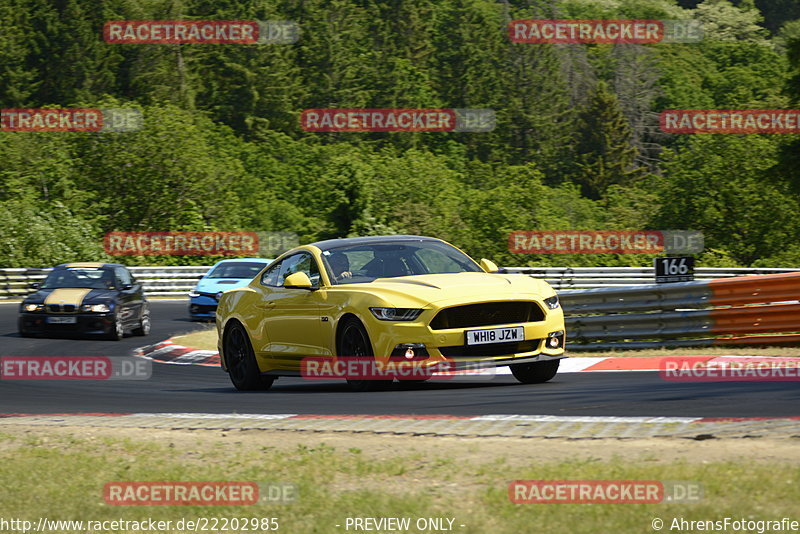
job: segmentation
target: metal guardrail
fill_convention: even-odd
[[[605,287],[639,285],[652,284],[655,280],[654,267],[543,267],[539,268],[521,267],[506,267],[503,271],[514,274],[524,274],[544,279],[557,290],[562,289],[587,289]],[[791,272],[800,272],[800,269],[764,268],[706,268],[700,267],[695,269],[694,275],[696,280],[706,280],[741,276],[745,276]]]
[[[749,345],[800,344],[800,272],[751,276],[678,283],[560,291],[559,296],[564,309],[568,338],[567,350],[599,350],[691,347],[721,345]]]
[[[603,268],[551,268],[505,268],[506,272],[543,278],[558,290],[565,313],[568,336],[567,350],[602,350],[721,345],[800,343],[800,269],[741,269],[699,268],[695,270],[696,282],[652,284],[654,273],[652,268],[621,267]],[[129,267],[134,276],[142,282],[148,296],[185,296],[210,267],[206,266]],[[0,299],[19,298],[31,292],[29,283],[44,279],[51,269],[0,269]]]
[[[508,273],[524,274],[544,279],[557,290],[570,289],[588,289],[610,287],[619,287],[624,288],[636,285],[651,284],[654,280],[654,271],[652,267],[562,267],[520,268],[510,267],[503,270]],[[185,296],[196,284],[200,277],[208,271],[209,266],[145,266],[129,268],[135,277],[144,284],[145,292],[148,296]],[[0,270],[0,300],[12,298],[20,298],[31,292],[28,284],[44,279],[51,269],[7,268]],[[695,279],[703,280],[742,276],[788,272],[800,272],[800,269],[705,268],[696,268]]]
[[[185,296],[190,290],[194,288],[200,278],[209,270],[211,266],[176,266],[162,267],[156,266],[146,267],[128,267],[134,277],[144,285],[145,295],[150,296]],[[0,300],[23,297],[31,292],[30,283],[43,280],[52,269],[5,268],[0,270]]]

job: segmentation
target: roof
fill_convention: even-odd
[[[126,267],[123,265],[114,263],[92,262],[72,262],[68,263],[63,263],[55,266],[55,268],[105,268],[122,267]]]
[[[275,260],[267,258],[232,258],[228,259],[224,259],[219,261],[214,265],[218,264],[234,262],[251,262],[270,263]]]
[[[391,243],[415,241],[442,242],[438,239],[429,237],[412,235],[390,235],[386,236],[367,236],[361,237],[333,239],[316,242],[310,244],[322,250],[329,250],[333,248],[370,244]]]

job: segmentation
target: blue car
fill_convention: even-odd
[[[223,260],[215,264],[198,282],[197,286],[189,293],[190,299],[189,313],[192,320],[214,320],[219,298],[224,291],[245,286],[260,272],[274,260],[270,259],[253,258]]]

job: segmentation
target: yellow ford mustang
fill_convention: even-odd
[[[563,313],[555,292],[545,281],[526,276],[498,274],[496,265],[485,259],[479,264],[458,249],[440,240],[428,237],[395,235],[329,240],[302,246],[286,252],[256,276],[248,286],[223,292],[216,313],[221,364],[239,390],[267,389],[278,376],[298,376],[309,359],[323,360],[346,356],[382,363],[399,359],[432,368],[442,365],[510,366],[512,374],[522,383],[544,382],[554,377],[564,353],[565,331]],[[378,389],[385,381],[355,377],[347,380],[356,390]]]

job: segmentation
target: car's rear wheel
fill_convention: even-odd
[[[509,365],[512,375],[520,382],[526,384],[542,383],[551,380],[556,374],[558,370],[560,360],[550,360],[538,362]]]
[[[274,377],[261,375],[249,338],[243,326],[239,322],[231,325],[225,335],[223,348],[230,379],[236,389],[241,391],[264,390],[269,389],[274,381]]]
[[[114,318],[114,323],[111,330],[107,335],[107,339],[118,341],[122,339],[124,335],[124,327],[121,316],[117,313],[115,313]]]
[[[366,330],[359,320],[351,317],[345,319],[341,327],[337,345],[337,355],[341,357],[351,357],[370,361],[374,361],[374,353]],[[380,390],[387,389],[392,383],[392,379],[380,380],[352,379],[348,378],[347,382],[352,389],[359,392]]]

